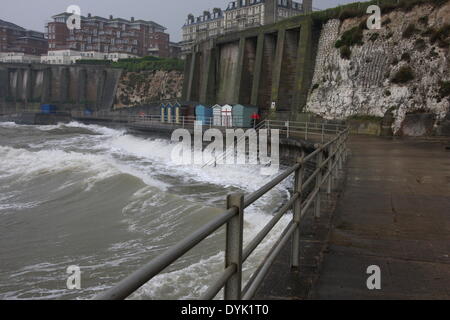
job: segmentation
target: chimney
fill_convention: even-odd
[[[135,20],[135,18],[133,17],[131,17],[131,22],[134,22]]]
[[[113,20],[113,15],[111,15],[109,16],[110,20]]]
[[[88,13],[88,18],[91,18],[92,15],[90,14],[92,13]]]

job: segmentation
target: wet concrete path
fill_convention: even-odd
[[[349,146],[351,153],[348,162],[344,189],[334,214],[328,249],[323,261],[319,278],[310,294],[310,298],[317,299],[450,299],[450,152],[445,148],[450,145],[450,140],[390,139],[356,136],[351,138]],[[381,290],[368,291],[366,282],[369,275],[365,273],[370,265],[378,265],[381,270]]]
[[[346,167],[346,173],[341,184],[342,190],[339,196],[325,197],[323,207],[327,209],[320,220],[305,219],[302,234],[302,248],[301,268],[297,271],[290,271],[289,260],[290,248],[286,248],[274,264],[256,298],[263,299],[450,299],[450,150],[445,150],[450,144],[450,139],[392,139],[362,136],[351,136],[349,144],[350,154]],[[381,270],[381,290],[368,290],[367,285],[367,267],[377,265]]]

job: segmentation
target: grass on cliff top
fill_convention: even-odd
[[[438,7],[450,1],[450,0],[399,0],[401,1],[393,0],[375,0],[367,2],[357,2],[320,11],[314,12],[312,14],[312,19],[317,23],[325,23],[331,19],[338,19],[343,20],[351,18],[366,16],[367,14],[367,8],[371,5],[378,5],[381,9],[382,14],[386,14],[394,10],[399,9],[405,11],[411,11],[416,5],[429,4]]]
[[[115,68],[120,68],[130,72],[153,71],[184,71],[184,61],[179,59],[161,58],[153,57],[149,56],[147,57],[139,58],[121,59],[117,62],[113,62],[109,60],[78,60],[76,64],[101,65],[108,65]]]

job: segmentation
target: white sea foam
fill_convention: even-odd
[[[171,236],[203,206],[190,203],[181,208],[175,205],[169,210],[150,220],[146,214],[149,208],[161,206],[177,199],[170,198],[163,191],[171,185],[159,180],[158,175],[163,174],[171,176],[188,183],[195,182],[214,184],[223,188],[236,187],[248,193],[258,189],[272,178],[260,175],[258,166],[229,166],[209,167],[181,166],[173,164],[170,160],[174,144],[167,140],[142,138],[130,135],[123,130],[112,129],[95,125],[86,125],[73,122],[65,125],[57,125],[51,129],[66,127],[84,128],[98,135],[76,136],[52,141],[44,150],[36,151],[0,146],[0,166],[3,177],[16,177],[20,181],[27,181],[38,176],[66,172],[84,173],[87,191],[99,181],[120,174],[128,174],[141,179],[147,186],[136,192],[123,209],[123,214],[131,232],[143,232],[152,237],[152,231],[166,229],[145,242],[140,238],[134,241],[116,244],[111,247],[113,254],[107,261],[94,257],[89,268],[97,271],[108,267],[117,267],[141,259],[143,254],[170,243]],[[188,299],[197,297],[206,291],[207,286],[223,268],[223,252],[205,252],[201,260],[172,272],[159,275],[143,287],[133,298],[150,298],[173,297],[179,299]],[[288,183],[283,183],[245,211],[244,239],[246,244],[252,239],[272,217],[271,210],[288,197]],[[255,269],[257,264],[267,252],[292,217],[287,215],[250,258],[245,267],[246,279]],[[75,147],[91,147],[96,153],[70,151],[71,144]],[[52,273],[56,266],[42,265],[38,270]],[[47,292],[48,297],[59,296],[65,292]],[[37,128],[49,132],[49,126]],[[18,271],[34,273],[34,269]],[[100,290],[105,287],[97,287],[88,290]],[[189,212],[190,216],[184,217],[184,212]],[[65,185],[70,186],[73,182],[69,182]],[[9,203],[7,199],[1,203]]]

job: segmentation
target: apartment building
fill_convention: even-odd
[[[218,8],[214,8],[212,12],[208,11],[204,11],[201,16],[196,17],[195,18],[193,14],[189,14],[187,20],[182,29],[183,36],[181,44],[181,53],[182,57],[186,52],[189,52],[193,44],[207,39],[213,37],[223,34],[224,28],[224,15],[222,9]]]
[[[170,38],[169,34],[165,33],[166,28],[152,21],[137,20],[133,17],[129,20],[113,17],[105,18],[88,14],[87,17],[81,16],[81,28],[72,30],[67,27],[67,21],[72,14],[67,13],[62,13],[52,17],[53,21],[48,23],[47,30],[49,45],[49,49],[48,56],[42,59],[48,63],[56,63],[52,61],[75,61],[78,59],[108,59],[115,60],[123,58],[140,57],[151,55],[161,57],[169,57],[170,53]]]
[[[32,63],[40,61],[40,56],[47,53],[48,49],[48,42],[43,33],[25,29],[13,23],[2,20],[0,20],[0,62]]]
[[[303,0],[303,4],[290,0],[236,0],[229,3],[226,9],[222,10],[218,8],[213,9],[212,13],[209,11],[204,11],[202,15],[195,18],[193,14],[189,14],[186,22],[183,27],[182,56],[189,52],[195,43],[230,32],[234,32],[277,22],[290,17],[304,13],[308,13],[312,11],[312,0]]]

